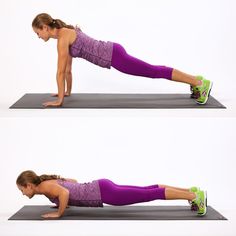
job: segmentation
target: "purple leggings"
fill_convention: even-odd
[[[143,187],[136,186],[118,185],[107,179],[100,179],[98,181],[100,189],[102,202],[106,204],[119,206],[145,202],[151,201],[159,199],[166,199],[165,196],[165,188],[161,188],[157,185],[155,185]]]
[[[127,53],[123,47],[119,44],[115,43],[113,43],[113,49],[111,66],[120,71],[124,73],[133,75],[138,76],[148,77],[151,78],[163,78],[171,80],[173,68],[162,66],[152,65],[138,59],[127,54]]]

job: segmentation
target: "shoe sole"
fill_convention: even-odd
[[[211,90],[213,85],[213,83],[214,82],[210,81],[210,84],[208,92],[206,96],[206,98],[205,102],[202,103],[197,101],[196,100],[197,104],[203,105],[206,104],[210,95]]]
[[[207,191],[205,191],[205,203],[204,203],[206,207],[206,209],[205,213],[198,213],[199,216],[203,216],[206,215],[207,211]]]

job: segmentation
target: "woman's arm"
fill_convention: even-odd
[[[64,35],[60,35],[62,36],[58,39],[57,51],[58,49],[58,56],[57,73],[56,78],[57,76],[58,97],[58,99],[54,101],[50,102],[47,102],[42,105],[47,106],[61,106],[63,103],[65,92],[65,87],[66,69],[69,56],[69,38],[65,33]]]
[[[66,90],[65,94],[66,96],[70,96],[72,88],[72,57],[69,55],[68,57],[66,69],[66,78],[65,76],[66,82]]]
[[[62,216],[68,204],[69,198],[69,191],[65,188],[57,184],[53,183],[54,184],[44,184],[41,191],[44,195],[49,196],[52,198],[58,198],[59,202],[59,207],[57,211],[44,214],[42,217],[47,218],[57,218]]]
[[[65,90],[65,83],[66,69],[68,58],[69,52],[68,48],[69,46],[69,42],[65,37],[61,37],[63,38],[58,39],[58,60],[57,73],[57,77],[58,95],[58,100],[62,103],[63,103]]]
[[[69,96],[71,95],[72,85],[72,58],[69,54],[67,61],[67,63],[65,75],[66,85],[66,89],[65,96]],[[58,97],[58,93],[54,94],[51,95],[54,97]]]

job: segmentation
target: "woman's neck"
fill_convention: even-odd
[[[50,37],[51,38],[58,39],[58,37],[60,29],[55,28],[49,31]]]
[[[36,186],[35,185],[34,192],[36,194],[42,194],[40,190],[40,184]]]

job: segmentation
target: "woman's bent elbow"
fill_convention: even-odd
[[[70,71],[66,71],[65,75],[68,76],[72,76],[72,72]]]

